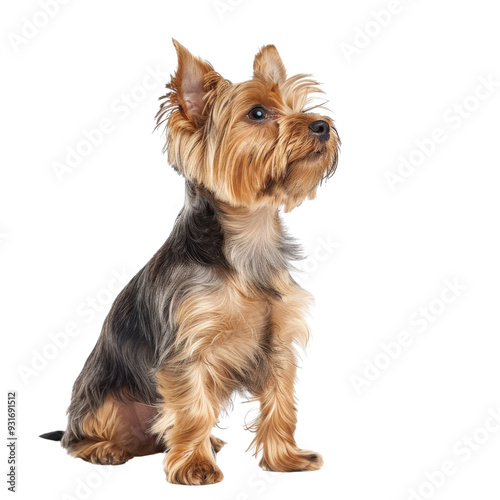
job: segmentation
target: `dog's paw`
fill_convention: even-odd
[[[208,446],[194,450],[187,450],[183,447],[173,447],[166,455],[164,461],[164,467],[167,481],[174,484],[199,485],[213,484],[222,481],[223,475],[221,471],[215,463],[215,452],[212,451],[212,445],[207,441]]]
[[[259,464],[264,470],[280,472],[286,472],[309,471],[319,470],[323,464],[323,460],[321,455],[311,451],[302,450],[295,448],[286,453],[278,455],[277,454],[265,453]]]
[[[189,461],[175,468],[175,464],[171,464],[167,465],[166,474],[167,481],[174,484],[195,485],[206,485],[220,482],[223,478],[222,472],[214,462],[207,460],[202,460],[198,461]]]
[[[104,465],[119,465],[128,461],[128,460],[133,457],[117,444],[107,441],[95,442],[84,440],[74,449],[70,451],[70,454],[93,464]]]

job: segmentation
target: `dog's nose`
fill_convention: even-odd
[[[322,142],[327,142],[330,137],[330,131],[329,133],[330,128],[329,124],[323,120],[316,120],[309,125],[309,128],[316,137]]]

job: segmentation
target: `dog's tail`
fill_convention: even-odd
[[[43,434],[38,437],[54,441],[61,441],[63,437],[64,433],[64,431],[55,431]]]

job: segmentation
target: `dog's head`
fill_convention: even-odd
[[[178,58],[178,68],[167,87],[169,91],[165,96],[157,116],[158,124],[166,123],[168,160],[174,168],[188,179],[210,191],[219,200],[234,206],[250,206],[273,203],[284,205],[287,212],[307,198],[314,198],[318,185],[335,171],[338,155],[339,139],[331,118],[306,110],[312,94],[320,92],[315,81],[305,74],[287,78],[285,68],[277,50],[273,45],[264,46],[255,57],[253,79],[235,85],[217,73],[209,63],[194,56],[184,47],[174,40]]]

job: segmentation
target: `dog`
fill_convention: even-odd
[[[186,180],[185,203],[166,242],[118,295],[103,325],[102,332],[73,387],[67,430],[48,433],[40,437],[60,441],[70,455],[98,464],[121,464],[136,456],[165,452],[164,467],[168,482],[193,485],[217,483],[224,477],[216,462],[216,454],[225,443],[210,433],[236,391],[259,401],[261,412],[250,427],[255,434],[251,445],[255,455],[261,455],[260,466],[269,471],[302,471],[319,469],[323,462],[320,454],[299,449],[295,441],[296,411],[294,388],[297,361],[296,345],[305,347],[309,334],[305,318],[311,296],[292,279],[290,262],[300,257],[300,247],[286,233],[279,214],[281,207],[288,213],[307,198],[313,199],[320,184],[336,171],[340,141],[332,120],[313,111],[321,106],[310,106],[310,96],[319,91],[318,84],[308,75],[288,76],[276,46],[266,45],[255,56],[252,79],[235,85],[223,77],[207,62],[193,55],[174,39],[179,65],[167,86],[157,117],[157,127],[165,126],[168,161]]]

